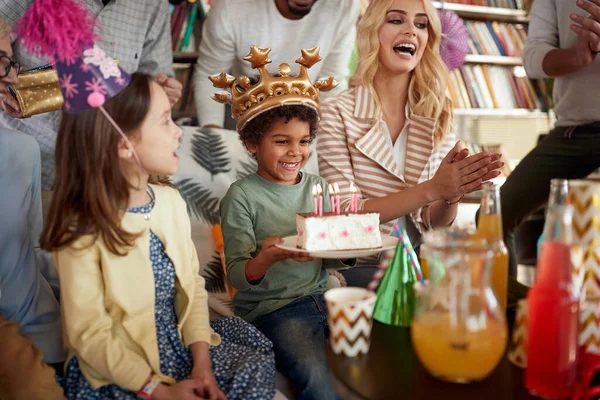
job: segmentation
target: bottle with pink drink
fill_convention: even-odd
[[[576,381],[578,344],[579,302],[579,294],[573,279],[571,261],[572,230],[571,225],[573,210],[571,205],[554,205],[548,211],[541,250],[538,260],[536,280],[528,295],[528,334],[527,367],[525,373],[525,383],[528,390],[533,394],[546,399],[557,399],[570,398]]]

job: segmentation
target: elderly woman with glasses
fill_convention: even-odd
[[[38,240],[42,225],[40,175],[41,164],[39,147],[35,139],[23,133],[0,126],[0,186],[2,190],[0,201],[0,329],[0,397],[14,399],[64,399],[62,388],[55,382],[55,370],[61,370],[61,365],[65,358],[59,305],[50,284],[56,276],[54,266],[39,252]],[[18,113],[18,105],[7,91],[8,86],[16,83],[19,65],[11,59],[12,52],[10,44],[9,29],[0,19],[0,103],[5,112]]]
[[[13,61],[12,57],[13,55],[10,40],[10,26],[5,20],[0,18],[0,109],[1,109],[12,117],[20,117],[21,111],[18,102],[8,91],[8,86],[16,84],[18,81],[18,76],[20,72],[20,66],[18,62]]]

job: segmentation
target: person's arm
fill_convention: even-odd
[[[449,226],[453,223],[456,217],[458,209],[458,204],[463,196],[453,199],[449,199],[450,205],[447,204],[445,200],[439,200],[423,208],[421,215],[423,222],[427,229]],[[456,135],[450,132],[444,139],[438,150],[436,151],[433,162],[433,171],[437,171],[444,159],[446,154],[450,153],[456,142]],[[450,162],[457,162],[464,159],[469,155],[467,149],[460,149]]]
[[[151,24],[146,35],[138,68],[138,72],[144,72],[156,77],[161,73],[173,78],[174,74],[172,66],[173,62],[173,55],[171,43],[170,26],[170,15],[168,2],[164,1],[159,1],[150,19]]]
[[[55,252],[55,262],[58,267],[61,287],[61,302],[63,313],[63,325],[65,338],[78,358],[106,379],[122,388],[135,392],[141,389],[152,373],[152,369],[145,359],[125,346],[112,332],[112,320],[107,313],[104,303],[104,281],[101,270],[99,249],[93,243],[92,246],[78,251],[74,246]],[[78,249],[85,241],[80,239],[77,243]]]
[[[194,74],[194,97],[199,124],[199,126],[222,127],[224,122],[225,106],[215,101],[210,97],[219,90],[214,88],[208,77],[223,72],[230,73],[236,54],[235,40],[233,36],[232,16],[229,12],[235,12],[227,7],[234,2],[221,0],[212,2],[210,13],[204,23],[201,43],[199,47],[199,55]]]
[[[182,89],[181,83],[174,78],[174,72],[172,67],[173,61],[173,56],[171,44],[170,25],[170,15],[167,1],[159,1],[156,5],[153,14],[150,18],[151,24],[146,35],[138,68],[138,72],[144,72],[156,77],[157,82],[163,87],[172,106],[181,98]]]
[[[333,91],[321,93],[321,98],[332,97],[344,91],[347,87],[349,76],[349,66],[353,48],[356,38],[356,26],[358,19],[360,10],[359,1],[352,0],[343,2],[347,5],[338,9],[341,16],[340,23],[333,41],[330,51],[323,61],[322,67],[319,73],[319,78],[327,78],[331,76],[338,81],[338,85]]]
[[[224,249],[226,264],[227,275],[232,286],[241,291],[249,289],[252,285],[246,277],[246,265],[253,257],[257,249],[257,245],[252,222],[251,215],[250,205],[243,190],[235,184],[229,188],[227,193],[221,201],[220,208],[221,224],[224,242]]]
[[[592,61],[589,46],[586,52],[585,43],[578,43],[578,46],[567,48],[559,48],[559,17],[567,17],[557,15],[556,2],[561,0],[536,0],[533,4],[531,12],[527,39],[525,45],[523,57],[523,61],[528,77],[534,79],[567,75],[589,65]]]
[[[35,166],[32,172],[30,191],[31,200],[28,212],[28,221],[31,231],[31,235],[36,255],[36,263],[40,272],[49,284],[53,291],[56,298],[58,299],[60,295],[58,274],[54,265],[51,254],[40,248],[39,242],[43,226],[43,216],[41,194],[41,159],[39,146],[34,139],[31,143],[31,150],[27,152],[32,159],[35,160]]]
[[[212,370],[212,365],[209,352],[209,345],[205,342],[196,342],[189,347],[192,354],[193,362],[193,368],[189,377],[197,383],[195,390],[195,393],[202,396],[202,398],[206,398],[220,400],[226,400],[226,396],[219,388]]]

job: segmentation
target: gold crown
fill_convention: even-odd
[[[311,107],[320,115],[319,96],[320,91],[329,91],[336,87],[338,83],[333,77],[318,80],[313,85],[306,71],[321,60],[318,47],[308,50],[301,50],[302,56],[295,61],[300,67],[300,71],[297,77],[292,77],[290,64],[283,63],[279,65],[280,77],[273,77],[265,66],[273,61],[267,57],[272,49],[251,46],[250,53],[243,59],[251,63],[252,68],[259,70],[259,81],[253,85],[249,77],[245,76],[239,77],[237,86],[233,76],[223,73],[209,77],[214,86],[221,89],[229,88],[230,92],[224,91],[215,93],[212,97],[216,102],[232,104],[232,117],[238,121],[237,126],[239,132],[247,122],[264,111],[283,105],[301,104]]]

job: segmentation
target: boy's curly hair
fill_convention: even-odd
[[[310,123],[310,140],[312,141],[316,136],[317,127],[319,119],[319,115],[314,109],[307,106],[294,105],[284,105],[265,111],[246,123],[243,129],[239,132],[240,138],[244,145],[248,142],[256,145],[260,145],[263,135],[270,130],[275,121],[282,119],[287,123],[294,118]]]

